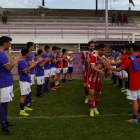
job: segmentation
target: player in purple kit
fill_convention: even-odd
[[[27,100],[27,94],[28,96],[31,91],[31,76],[30,71],[35,65],[35,63],[31,63],[31,64],[29,67],[27,62],[26,60],[29,56],[29,50],[27,49],[22,49],[21,51],[22,57],[21,61],[18,62],[18,74],[20,78],[19,84],[20,84],[21,97],[20,98],[20,115],[26,116],[30,115],[25,112],[27,110],[33,110],[32,108],[28,108],[27,105],[26,98]]]
[[[56,63],[62,59],[58,59],[56,60],[57,47],[55,46],[52,47],[52,52],[49,54],[49,56],[51,59],[52,55],[54,55],[54,58],[52,59],[52,61],[51,61],[51,77],[50,77],[50,85],[51,85],[51,90],[57,90],[55,89],[54,78],[56,74]],[[54,54],[55,54],[55,55]],[[57,87],[58,88],[58,87]]]
[[[12,135],[13,133],[8,130],[7,127],[15,125],[16,124],[9,123],[7,120],[7,112],[8,104],[11,100],[12,102],[13,92],[13,83],[14,85],[12,73],[11,69],[17,64],[20,59],[21,58],[16,56],[11,62],[10,64],[9,61],[7,57],[4,52],[6,50],[8,50],[11,45],[11,43],[9,43],[13,40],[11,38],[3,36],[3,37],[0,38],[0,106],[1,110],[0,111],[2,118],[1,120],[2,132],[4,135]]]
[[[44,72],[44,65],[47,63],[48,59],[47,57],[45,60],[38,63],[36,67],[36,71],[37,85],[37,91],[36,95],[37,97],[41,97],[42,93],[41,92],[42,86],[45,82],[45,78],[44,75],[45,77]],[[38,52],[38,55],[35,59],[35,61],[37,61],[41,58],[43,58],[43,51],[42,50],[38,50],[37,54]]]
[[[117,75],[118,77],[119,83],[118,87],[121,88],[123,88],[123,82],[122,75],[122,71],[118,72],[117,71]],[[121,51],[119,50],[117,50],[117,54],[116,61],[119,61],[122,57]],[[122,65],[120,64],[115,67],[118,68]]]
[[[45,93],[49,93],[51,90],[48,89],[49,77],[50,79],[51,73],[51,62],[54,57],[54,55],[50,56],[52,57],[50,59],[48,54],[50,50],[50,46],[46,45],[44,48],[43,58],[45,59],[48,58],[48,60],[44,66],[45,81],[45,83],[43,85],[43,92]]]
[[[111,47],[111,54],[110,54],[112,58],[113,56],[113,61],[111,62],[115,62],[117,56],[117,52],[116,52],[114,47]],[[117,86],[117,72],[113,71],[112,70],[113,76],[113,83],[110,83],[114,86]],[[111,66],[114,67],[116,68],[116,66]]]
[[[34,82],[35,75],[35,71],[34,67],[30,70],[31,78],[31,91],[27,97],[27,101],[25,102],[28,102],[27,106],[30,106],[30,103],[34,103],[34,101],[35,100],[31,99],[32,89]],[[29,57],[25,60],[27,61],[29,66],[33,63],[34,63],[34,58],[32,52],[34,49],[34,43],[32,42],[28,42],[27,44],[27,48],[29,51]]]

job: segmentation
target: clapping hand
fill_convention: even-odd
[[[35,63],[31,63],[30,68],[36,67],[35,66],[36,64]]]
[[[38,62],[40,62],[44,60],[44,58],[40,57],[39,58],[37,61]]]
[[[52,55],[54,59],[57,55],[55,54],[54,54]]]
[[[22,58],[22,56],[18,56],[16,55],[14,59],[10,61],[14,64],[15,66]]]

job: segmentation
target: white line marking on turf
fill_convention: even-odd
[[[15,92],[19,90],[20,88],[20,87],[16,89],[12,92]]]
[[[45,116],[37,116],[25,117],[27,116],[23,117],[8,117],[8,119],[49,119],[62,118],[76,118],[85,117],[89,117],[89,115],[73,115],[69,116],[55,116],[51,117]],[[132,116],[132,114],[106,114],[102,115],[96,115],[99,117],[113,116]]]

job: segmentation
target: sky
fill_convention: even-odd
[[[95,9],[95,0],[45,0],[45,7],[47,7],[51,9]],[[36,8],[39,6],[37,5],[42,5],[42,0],[0,0],[0,6],[3,8]],[[108,0],[109,2],[109,4],[108,4],[110,11],[111,9],[120,10],[128,10],[129,4],[129,0]],[[140,0],[133,0],[134,4],[135,2],[135,7],[131,5],[132,6],[130,6],[132,10],[140,10]],[[105,0],[98,0],[98,8],[100,9],[104,9],[105,7]]]

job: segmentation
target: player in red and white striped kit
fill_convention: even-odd
[[[88,103],[89,92],[88,89],[88,77],[90,70],[91,67],[90,64],[91,57],[94,56],[92,55],[96,53],[96,50],[94,53],[94,47],[95,49],[94,43],[95,42],[91,41],[89,42],[88,43],[88,51],[84,51],[82,54],[81,60],[78,65],[76,71],[77,74],[78,72],[78,70],[80,66],[81,66],[83,61],[85,61],[85,66],[84,81],[84,90],[86,94],[86,98],[85,103]]]
[[[89,96],[90,113],[90,117],[94,117],[94,112],[95,114],[99,114],[99,113],[97,109],[98,105],[99,105],[100,97],[99,93],[102,91],[102,75],[104,75],[103,71],[102,73],[102,69],[104,66],[103,61],[106,60],[105,55],[104,57],[105,51],[105,45],[103,44],[99,44],[98,47],[98,53],[94,54],[91,59],[90,64],[91,64],[91,68],[88,78],[89,78],[88,80]]]

